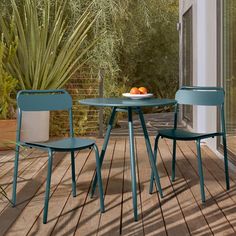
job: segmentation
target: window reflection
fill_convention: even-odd
[[[224,0],[224,4],[223,37],[224,52],[223,79],[224,86],[226,93],[226,99],[225,103],[226,107],[226,118],[227,136],[228,146],[229,150],[236,154],[236,0]]]
[[[192,83],[193,79],[193,44],[192,29],[193,31],[192,24],[192,6],[183,16],[183,48],[182,53],[183,51],[183,56],[182,67],[183,65],[182,72],[182,85],[189,86],[190,86],[194,83]],[[192,126],[193,114],[192,106],[185,105],[184,107],[183,105],[183,119],[191,126]]]

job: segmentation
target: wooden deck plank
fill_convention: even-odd
[[[93,198],[89,197],[89,193],[91,189],[92,179],[92,177],[95,173],[96,164],[95,163],[95,156],[94,154],[91,158],[93,162],[90,168],[90,173],[91,173],[88,180],[89,184],[87,185],[88,187],[88,191],[81,213],[81,215],[77,224],[75,234],[73,235],[96,235],[100,219],[100,207],[99,194],[97,188]],[[107,154],[104,160],[104,164],[105,164],[102,169],[105,169],[108,165],[108,169],[109,167],[114,146],[111,141],[107,151]],[[99,146],[99,150],[101,150],[101,145],[102,147],[103,140],[100,140]],[[104,174],[103,172],[103,176],[107,174],[106,170]]]
[[[224,214],[221,208],[222,207],[223,207],[224,203],[223,203],[219,205],[220,202],[216,199],[214,197],[211,191],[215,193],[219,191],[219,187],[218,183],[214,180],[213,176],[209,173],[205,167],[206,166],[203,166],[203,170],[205,181],[205,191],[209,193],[210,197],[209,195],[206,199],[206,203],[205,204],[201,204],[203,210],[206,212],[208,224],[210,225],[212,232],[213,230],[214,235],[221,235],[223,231],[225,235],[226,234],[235,234],[235,232],[232,226],[227,219]],[[197,174],[198,170],[197,163],[197,159],[193,152],[192,151],[185,143],[181,142],[179,142],[179,146],[180,146],[188,163],[192,167],[196,174]],[[197,183],[199,184],[199,179]]]
[[[25,169],[29,169],[32,164],[37,161],[38,158],[35,157],[43,155],[42,152],[38,152],[35,150],[30,150],[26,152],[25,151],[23,155],[24,156],[20,155],[19,160],[18,172],[18,176],[21,178],[22,173],[24,173]],[[0,172],[0,176],[1,184],[3,188],[6,188],[10,181],[11,183],[13,179],[14,166],[14,162],[15,158],[14,154],[12,154],[12,158],[6,162],[5,163],[1,168],[0,166],[1,171]]]
[[[159,195],[155,193],[156,194],[149,194],[150,176],[151,167],[150,166],[147,152],[145,148],[145,142],[143,137],[139,137],[141,138],[136,138],[136,141],[138,149],[136,150],[137,156],[138,170],[140,179],[141,191],[142,209],[142,213],[144,232],[145,235],[154,236],[156,235],[161,236],[165,236],[167,235],[165,227],[165,224],[161,210]]]
[[[15,152],[12,150],[8,150],[10,151],[0,151],[0,167],[2,169],[1,167],[4,166],[5,163],[10,161],[13,160],[14,154]]]
[[[176,198],[175,193],[173,190],[170,179],[167,172],[165,165],[165,161],[163,161],[166,154],[164,148],[160,147],[157,159],[158,161],[158,169],[161,174],[162,172],[162,176],[161,181],[164,197],[161,201],[161,205],[166,226],[167,234],[170,235],[189,235],[189,230],[187,225],[182,211]],[[163,140],[160,140],[160,146],[163,146]],[[167,154],[170,155],[170,153]]]
[[[42,235],[51,235],[51,234],[57,223],[62,212],[63,208],[72,192],[71,168],[70,158],[70,154],[67,154],[66,158],[70,159],[69,160],[69,164],[66,172],[64,176],[60,182],[57,188],[50,198],[50,213],[51,219],[47,224],[42,227],[38,227],[42,224],[42,212],[41,214],[41,218],[39,217],[36,222],[35,222],[33,227],[28,234],[29,235],[35,235],[36,233]],[[81,172],[82,168],[83,168],[87,158],[90,153],[88,150],[77,153],[75,153],[75,170],[77,177],[78,179],[78,177]],[[69,194],[65,194],[66,191]],[[60,207],[57,206],[62,206]]]
[[[11,158],[8,159],[10,160],[5,161],[3,165],[0,168],[1,169],[0,174],[0,179],[3,180],[4,178],[4,182],[8,182],[7,179],[9,179],[9,175],[12,181],[12,175],[14,168],[14,163],[15,157],[14,159],[14,154],[13,152]],[[25,152],[24,156],[20,155],[19,160],[19,176],[21,171],[21,170],[25,168],[27,166],[34,161],[35,161],[35,158],[33,157],[32,156],[34,152],[34,151],[29,150],[31,151]]]
[[[77,173],[77,168],[76,171],[77,178],[76,176],[77,188],[77,196],[74,198],[72,195],[71,189],[66,191],[67,194],[65,194],[67,198],[64,204],[61,205],[61,210],[59,218],[57,220],[55,227],[53,228],[52,235],[73,235],[74,232],[78,221],[79,216],[81,212],[81,209],[84,203],[84,195],[86,195],[88,190],[88,186],[87,181],[85,184],[86,179],[84,175],[87,163],[89,165],[92,158],[91,154],[92,153],[87,151],[86,153],[84,152],[79,153],[78,157],[75,159],[79,161],[78,162],[76,161],[76,166],[80,165],[79,169],[79,173]]]
[[[214,166],[213,168],[216,169],[214,168],[218,169],[219,173],[219,175],[217,172],[215,176],[219,178],[218,179],[219,182],[226,191],[225,179],[224,168],[224,163],[223,158],[219,158],[216,154],[205,145],[202,145],[202,150],[203,158],[205,158],[207,162],[212,162]],[[236,185],[236,180],[234,177],[236,173],[236,169],[235,168],[233,169],[229,167],[229,174],[230,182],[233,187]],[[196,153],[194,146],[195,146],[194,144],[190,142],[188,145],[193,152]],[[234,165],[233,167],[235,167]],[[210,169],[211,171],[211,168]]]
[[[29,202],[26,208],[21,212],[21,216],[18,221],[13,224],[11,228],[8,232],[7,235],[26,235],[36,223],[37,225],[37,230],[40,232],[41,229],[40,226],[42,223],[42,213],[44,205],[44,201],[46,184],[45,179],[41,182],[41,185],[39,189],[32,199]],[[50,199],[54,192],[57,188],[58,184],[64,175],[68,168],[68,164],[70,159],[65,156],[61,162],[59,164],[54,170],[52,173],[51,188],[50,195]],[[50,208],[53,203],[49,201],[48,222],[52,219]],[[35,233],[31,233],[28,235],[35,235]],[[45,169],[46,170],[47,169],[47,165],[46,164]],[[38,222],[40,219],[40,223]]]
[[[222,211],[227,219],[235,230],[236,230],[236,214],[235,216],[236,209],[236,205],[235,184],[231,185],[232,190],[230,191],[226,191],[224,170],[220,168],[216,164],[214,160],[215,159],[210,159],[206,152],[203,149],[202,154],[202,156],[203,164],[205,168],[214,179],[212,182],[211,188],[213,184],[214,185],[214,189],[210,189],[212,196],[217,202]],[[189,144],[188,145],[195,155],[197,155],[193,145]],[[223,167],[223,160],[221,164]]]
[[[7,154],[3,155],[2,157],[0,153],[0,173],[1,177],[0,177],[1,179],[3,175],[8,172],[13,171],[14,165],[15,155],[15,151],[11,150],[11,151],[2,152]],[[28,162],[36,158],[36,156],[41,154],[43,152],[38,150],[33,149],[21,148],[20,150],[19,163],[25,164],[23,163]],[[21,166],[22,165],[19,165],[19,169]]]
[[[47,168],[48,167],[44,165],[45,161],[44,158],[39,158],[43,165],[39,165],[40,170],[37,173],[32,180],[27,183],[17,194],[17,206],[13,209],[10,205],[3,213],[0,217],[1,217],[0,232],[5,232],[13,223],[17,225],[19,221],[25,220],[27,222],[28,219],[33,220],[32,224],[30,225],[31,227],[34,222],[35,218],[37,218],[39,214],[40,213],[36,210],[40,207],[39,206],[43,207],[43,201],[39,200],[39,202],[36,201],[34,204],[29,204],[30,202],[35,201],[35,199],[41,198],[40,197],[44,192],[43,190],[40,196],[39,190],[46,178]],[[59,154],[55,156],[54,161],[53,170],[57,170],[57,168],[56,168],[60,163],[64,156],[64,154],[60,153]],[[21,226],[23,231],[25,227],[29,226],[23,222]],[[22,215],[23,212],[28,212],[28,211],[34,215],[27,215]],[[12,230],[10,227],[9,234]],[[20,232],[16,232],[17,234]],[[36,165],[35,168],[37,168]],[[32,209],[31,206],[32,205]]]
[[[181,152],[177,148],[176,152],[178,164],[176,166],[176,180],[172,184],[176,197],[181,208],[187,224],[191,235],[202,235],[207,236],[212,234],[211,230],[210,230],[206,220],[196,199],[191,190],[192,186],[190,185],[188,180],[186,180],[180,170],[185,168],[183,161],[183,156]],[[162,153],[162,157],[165,164],[169,176],[171,176],[172,151],[172,142],[163,142],[162,149],[163,149]],[[199,197],[199,194],[196,195]]]
[[[89,199],[88,194],[91,182],[95,167],[95,160],[94,153],[93,151],[88,155],[81,151],[81,155],[84,155],[86,158],[83,166],[82,162],[78,165],[82,165],[81,171],[79,173],[77,177],[77,195],[75,199],[72,195],[71,191],[67,192],[68,196],[67,200],[64,206],[62,206],[62,211],[60,216],[52,233],[52,235],[74,235],[83,211],[85,206],[87,206],[87,199]],[[97,143],[100,148],[101,142],[99,140]],[[90,201],[99,201],[95,198]],[[84,222],[80,223],[83,224]],[[98,208],[95,209],[98,210]],[[82,161],[83,163],[83,158]]]
[[[23,162],[19,161],[18,175],[17,194],[26,186],[31,179],[37,172],[45,163],[46,162],[45,158],[41,158],[41,161],[39,158],[29,157],[31,158],[26,157],[24,158],[28,159]],[[13,173],[13,169],[9,170],[8,174],[2,177],[4,191],[6,192],[9,199],[11,199],[12,195],[12,189]],[[8,201],[4,198],[0,205],[0,212],[2,212],[5,208],[9,206],[9,201]],[[35,155],[35,154],[39,155],[39,152],[30,152],[30,154]]]
[[[122,193],[123,183],[124,161],[126,144],[125,140],[117,140],[114,147],[113,153],[107,156],[109,157],[104,159],[110,161],[112,160],[110,167],[110,173],[107,173],[107,186],[105,190],[105,205],[106,209],[105,213],[101,215],[100,223],[98,227],[98,231],[97,235],[102,236],[108,236],[112,234],[114,236],[120,235],[121,219],[121,213]],[[107,165],[106,169],[108,170],[108,163],[103,163]],[[102,171],[104,172],[104,167]]]

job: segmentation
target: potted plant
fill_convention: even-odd
[[[66,7],[68,0],[63,1],[59,0],[52,1],[48,0],[40,1],[40,7],[37,0],[24,0],[19,3],[17,0],[11,0],[11,6],[8,13],[4,16],[0,16],[0,30],[3,34],[6,45],[10,45],[12,41],[17,41],[17,47],[15,56],[6,65],[6,69],[12,76],[18,80],[20,89],[38,90],[55,89],[62,88],[79,68],[87,61],[86,54],[91,48],[97,40],[89,43],[84,43],[88,33],[95,20],[95,16],[90,15],[89,8],[80,16],[73,28],[66,19]],[[46,141],[49,137],[49,112],[43,112],[37,113],[35,112],[23,112],[22,128],[23,132],[22,137],[24,141]],[[27,134],[24,130],[30,131]],[[39,119],[44,122],[38,122]]]
[[[15,140],[16,132],[16,121],[14,105],[15,105],[15,100],[11,97],[15,94],[17,84],[17,80],[13,78],[10,74],[5,71],[4,66],[4,62],[6,62],[12,55],[13,49],[13,45],[8,49],[7,49],[2,41],[0,41],[0,131],[1,129],[0,136],[0,150],[3,150],[8,149],[14,146],[13,141]]]

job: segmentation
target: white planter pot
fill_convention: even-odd
[[[50,112],[48,111],[41,111],[39,112],[22,112],[22,118],[21,137],[21,141],[34,142],[44,142],[49,140],[49,130]]]

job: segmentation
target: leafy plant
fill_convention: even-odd
[[[12,118],[14,113],[14,109],[15,101],[12,97],[12,96],[16,89],[17,84],[17,80],[13,78],[10,74],[5,71],[4,67],[4,63],[6,63],[10,58],[13,54],[15,50],[15,46],[12,44],[8,50],[2,41],[0,41],[0,119],[5,119]]]
[[[178,20],[178,1],[174,0],[146,0],[146,10],[143,11],[147,13],[145,21],[145,15],[142,16],[142,13],[139,6],[135,5],[132,0],[127,11],[130,12],[129,20],[124,19],[125,25],[123,29],[123,35],[124,41],[120,53],[120,60],[119,64],[121,69],[121,77],[125,77],[129,86],[145,86],[158,97],[162,98],[165,97],[173,97],[178,86],[179,78],[179,52],[178,54],[179,44],[178,39],[179,35],[176,29],[176,23]],[[140,20],[141,17],[144,20]]]
[[[94,0],[90,10],[95,14],[100,11],[92,30],[88,41],[105,30],[106,34],[102,38],[89,53],[92,59],[83,70],[91,70],[91,76],[96,75],[101,68],[103,69],[104,83],[104,96],[108,97],[121,96],[122,92],[127,92],[133,86],[145,86],[158,97],[174,97],[175,92],[178,87],[179,72],[178,57],[178,33],[176,30],[176,22],[178,22],[178,0],[122,0],[118,1],[114,0]],[[70,0],[67,7],[69,18],[72,26],[90,0]],[[110,115],[110,109],[104,109],[106,123]],[[84,129],[84,125],[80,125],[80,130]],[[155,112],[162,111],[154,109]],[[85,117],[88,114],[84,113]]]
[[[62,43],[66,42],[74,28],[78,19],[87,8],[88,4],[92,4],[89,9],[91,13],[89,18],[90,22],[95,19],[94,23],[91,27],[87,37],[83,44],[88,46],[98,37],[102,38],[94,46],[92,50],[88,50],[87,55],[92,59],[86,62],[86,67],[79,67],[83,71],[91,71],[91,77],[97,74],[100,69],[104,69],[104,95],[108,97],[113,96],[120,96],[122,92],[126,92],[133,85],[142,85],[146,86],[159,97],[173,97],[178,84],[178,33],[176,30],[176,23],[178,20],[178,0],[118,0],[67,0],[64,9],[66,17],[66,21],[65,25],[67,29],[63,36]],[[37,0],[37,6],[39,17],[37,18],[43,20],[43,10],[45,7],[45,0]],[[56,4],[58,8],[62,0],[50,1],[50,6],[55,10],[50,13],[51,19],[54,19],[54,12],[56,12]],[[0,8],[3,9],[12,9],[12,1],[6,0],[0,1]],[[25,0],[15,0],[19,9],[23,9]],[[7,14],[3,11],[4,21],[8,15],[8,23],[10,14]],[[84,120],[89,119],[84,111]],[[106,109],[106,118],[110,112]],[[84,123],[79,126],[84,129]],[[94,88],[97,88],[97,84],[94,84]],[[106,33],[101,36],[104,31]],[[24,11],[20,10],[21,14]],[[61,121],[59,118],[59,125]]]
[[[71,77],[87,60],[86,54],[98,40],[93,39],[85,46],[85,40],[91,27],[94,23],[96,17],[92,17],[88,7],[75,23],[73,28],[70,30],[70,22],[66,20],[66,8],[68,0],[63,1],[58,0],[54,1],[44,0],[39,7],[36,0],[23,0],[21,4],[17,4],[17,0],[11,0],[11,7],[12,11],[9,11],[7,15],[0,18],[1,31],[3,32],[6,45],[9,46],[13,40],[18,40],[18,45],[15,57],[7,63],[6,67],[9,73],[18,80],[21,89],[55,89],[63,87]]]
[[[137,84],[146,86],[159,97],[173,97],[178,86],[178,55],[178,33],[176,29],[176,23],[178,20],[178,0],[123,0],[119,1],[111,0],[94,0],[91,6],[92,12],[101,11],[92,29],[92,36],[99,34],[104,30],[107,32],[90,53],[93,59],[89,61],[89,66],[95,75],[102,67],[104,70],[104,95],[108,97],[113,96],[121,96],[121,93],[128,90],[132,86]],[[71,23],[75,20],[89,1],[87,0],[70,0],[68,7]]]

